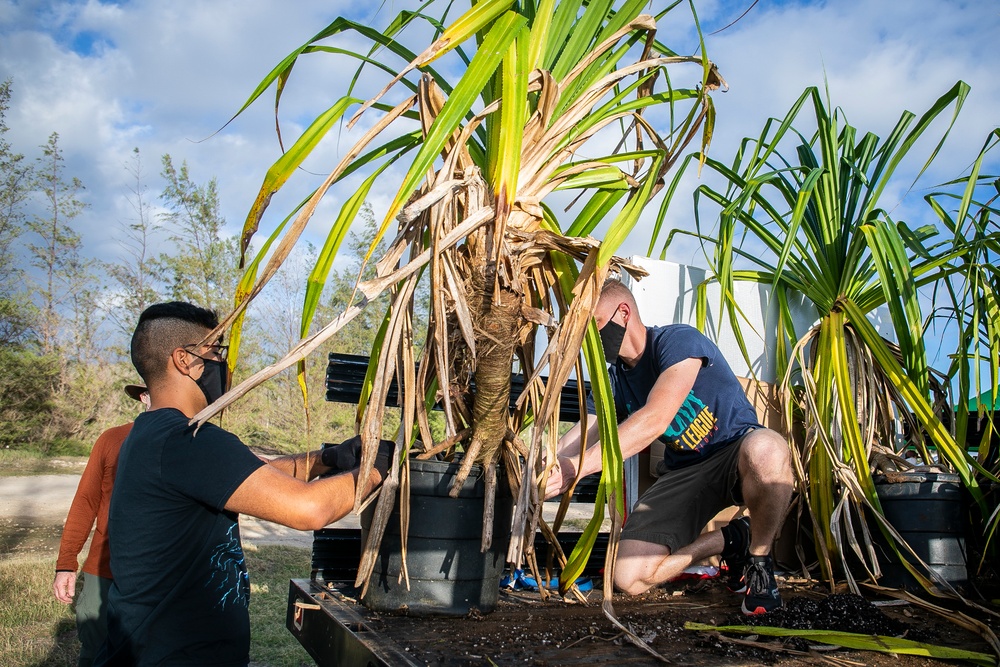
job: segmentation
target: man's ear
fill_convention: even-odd
[[[171,353],[170,362],[177,371],[183,375],[190,375],[191,371],[189,361],[189,354],[182,348],[177,348]]]
[[[624,301],[618,305],[618,309],[623,311],[623,325],[627,327],[632,318],[633,310],[630,304]]]

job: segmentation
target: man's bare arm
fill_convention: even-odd
[[[557,464],[550,474],[545,491],[545,498],[550,498],[558,495],[568,488],[575,476],[575,471],[580,460],[580,454],[583,444],[583,421],[576,424],[560,438],[557,450]],[[586,445],[588,450],[595,446],[599,438],[597,420],[595,415],[588,415]],[[571,465],[565,462],[572,461]]]
[[[309,482],[294,478],[274,465],[265,465],[256,470],[231,495],[225,506],[227,510],[253,516],[300,530],[317,530],[346,516],[353,508],[356,487],[358,483],[358,470],[351,471]],[[367,492],[382,482],[380,473],[373,469],[365,485]]]
[[[307,481],[327,472],[332,469],[321,462],[321,449],[310,452],[283,456],[272,459],[265,459],[268,464],[297,479]]]
[[[623,454],[626,458],[639,452],[647,447],[669,427],[691,391],[702,366],[702,360],[698,358],[688,358],[666,369],[657,380],[649,394],[646,404],[619,425],[618,432]]]
[[[649,394],[646,404],[618,425],[618,435],[623,458],[627,458],[642,451],[668,428],[691,390],[702,365],[701,358],[688,358],[666,369],[657,380]],[[553,471],[546,489],[546,497],[557,495],[567,488],[577,474],[580,446],[580,429],[578,424],[560,440],[558,469]],[[596,419],[592,419],[594,425],[587,430],[593,433],[593,438],[589,437],[580,476],[584,476],[600,471],[602,464],[600,448],[595,446],[598,442]]]

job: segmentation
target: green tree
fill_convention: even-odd
[[[0,437],[0,448],[44,450],[46,442],[43,436],[52,419],[55,393],[60,381],[60,372],[57,358],[52,355],[41,356],[14,346],[0,346]]]
[[[128,200],[134,212],[134,217],[120,225],[125,235],[118,240],[126,256],[117,262],[104,264],[105,270],[120,287],[120,291],[109,314],[120,330],[130,336],[140,314],[146,307],[159,300],[151,244],[152,239],[157,229],[151,205],[147,200],[147,188],[140,150],[137,146],[124,166],[131,178]]]
[[[67,357],[74,361],[85,361],[98,358],[104,347],[100,342],[98,333],[106,317],[104,311],[99,304],[101,295],[107,287],[102,284],[94,269],[101,264],[96,260],[82,257],[78,254],[66,264],[63,281],[67,289],[66,310],[64,318],[67,330],[64,335]]]
[[[64,159],[58,141],[60,136],[54,131],[42,147],[43,155],[37,159],[37,182],[45,201],[44,211],[28,220],[26,227],[38,237],[40,243],[28,244],[31,264],[42,272],[36,284],[40,313],[38,325],[38,333],[43,352],[52,353],[58,346],[63,317],[61,311],[72,288],[89,266],[79,257],[83,239],[69,224],[85,209],[86,204],[76,197],[84,187],[77,177],[66,179]]]
[[[174,166],[171,156],[167,154],[162,157],[162,176],[168,182],[161,196],[169,211],[163,217],[170,231],[170,240],[176,245],[174,254],[162,253],[152,265],[168,278],[167,292],[172,299],[188,301],[226,313],[231,307],[238,278],[238,247],[236,238],[224,238],[222,234],[225,222],[221,215],[217,184],[214,178],[204,185],[199,185],[192,180],[185,161],[179,169]]]
[[[28,305],[22,302],[15,297],[0,297],[0,348],[13,347],[23,347],[31,327],[31,318]]]
[[[29,333],[33,317],[32,308],[20,281],[21,269],[16,261],[15,244],[23,232],[25,223],[25,204],[30,194],[34,177],[33,167],[22,154],[15,152],[6,135],[9,129],[5,120],[12,93],[12,81],[8,78],[0,86],[0,346],[23,342]]]
[[[14,243],[23,231],[25,220],[24,205],[30,195],[33,179],[33,167],[28,163],[23,154],[16,153],[6,137],[8,130],[5,117],[9,107],[12,91],[12,81],[8,79],[0,85],[0,297],[9,295],[16,272],[13,251]]]

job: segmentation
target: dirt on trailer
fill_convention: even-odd
[[[739,612],[739,597],[729,592],[721,580],[711,579],[691,582],[674,582],[637,597],[615,596],[613,606],[619,620],[662,657],[663,661],[631,643],[601,611],[602,592],[598,586],[586,594],[588,603],[568,603],[554,597],[543,603],[536,591],[502,591],[497,609],[488,615],[474,611],[462,618],[377,614],[357,605],[366,619],[367,630],[377,633],[421,664],[454,667],[486,665],[504,666],[641,665],[719,665],[864,665],[902,667],[941,665],[940,661],[919,656],[856,650],[788,638],[730,632],[690,630],[684,625],[691,622],[714,626],[765,625],[797,629],[824,629],[896,637],[995,656],[984,638],[912,603],[887,598],[879,600],[846,593],[832,594],[810,581],[781,580],[784,608],[749,620]],[[976,613],[976,617],[996,631],[1000,630],[999,605],[988,603],[994,614]]]

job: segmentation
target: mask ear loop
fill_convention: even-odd
[[[623,306],[625,306],[625,310],[623,312],[623,321],[622,326],[627,330],[628,325],[630,318],[630,310],[625,302],[620,303],[615,312],[616,314],[621,311]]]
[[[185,353],[189,356],[202,361],[202,375],[205,371],[205,367],[204,365],[205,359],[202,357],[189,350],[184,349]],[[197,383],[199,381],[192,377],[190,373],[192,369],[192,362],[187,363],[188,375],[189,378]]]
[[[174,349],[170,356],[172,362],[179,372],[188,376],[190,376],[191,364],[186,361],[180,362],[174,354],[179,350],[188,355],[195,356],[186,349],[182,347]]]

